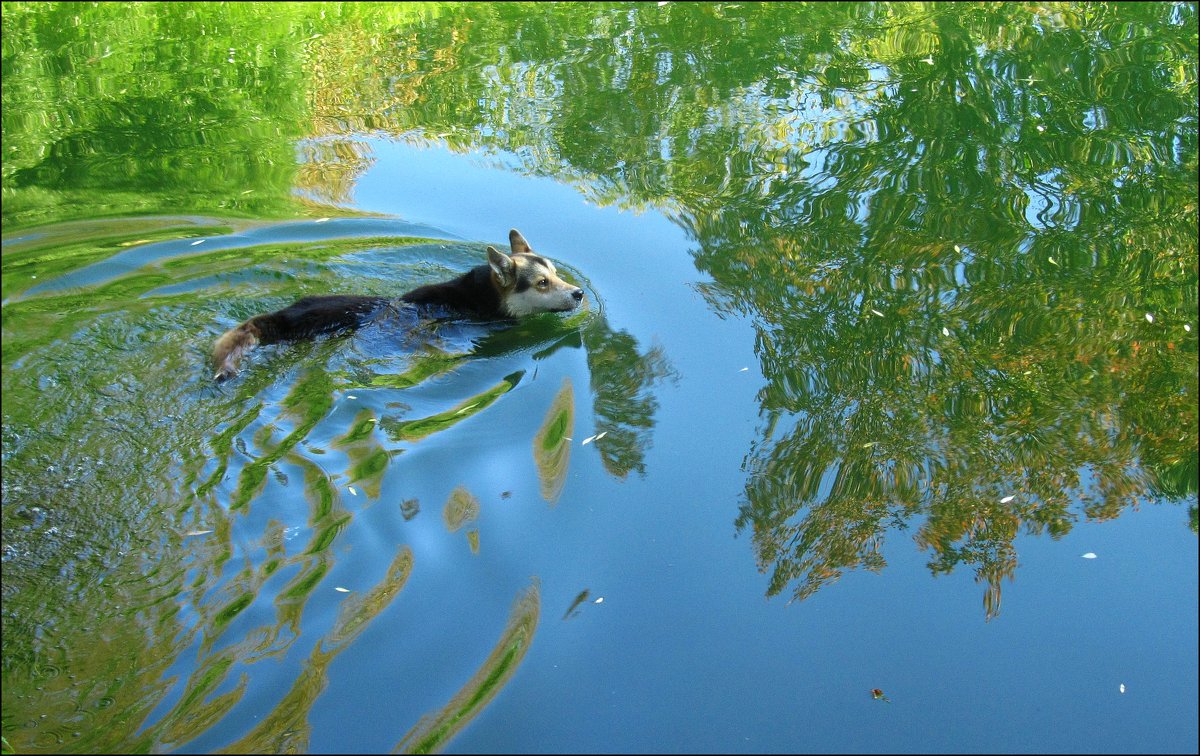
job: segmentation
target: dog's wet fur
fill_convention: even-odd
[[[237,375],[240,358],[255,345],[310,338],[328,333],[358,328],[388,309],[403,305],[437,308],[457,314],[487,320],[514,319],[537,313],[572,311],[583,301],[583,290],[561,279],[551,261],[535,253],[519,231],[512,229],[509,234],[511,256],[487,246],[487,262],[449,281],[421,286],[395,299],[374,296],[336,295],[306,297],[279,311],[255,316],[225,333],[215,342],[212,357],[216,372],[213,379],[219,382]]]

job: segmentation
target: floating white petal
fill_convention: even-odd
[[[1089,559],[1096,559],[1097,555],[1093,552],[1089,552],[1082,555],[1082,558]]]

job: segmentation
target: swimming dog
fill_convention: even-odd
[[[388,308],[403,303],[420,307],[440,308],[457,314],[488,320],[514,319],[541,312],[568,312],[578,307],[584,296],[583,290],[561,279],[551,261],[535,253],[517,229],[511,229],[509,235],[512,254],[507,255],[488,245],[486,262],[449,281],[421,286],[400,296],[398,300],[378,296],[332,295],[306,297],[281,310],[253,317],[226,332],[215,341],[212,357],[216,370],[214,381],[223,381],[237,374],[238,363],[243,355],[256,345],[303,339],[337,331],[357,329]]]

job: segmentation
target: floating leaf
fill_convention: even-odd
[[[603,597],[597,597],[593,602],[593,603],[598,604],[603,603],[604,599]]]
[[[1097,555],[1093,552],[1088,552],[1084,554],[1083,553],[1082,558],[1089,559],[1096,559]]]
[[[357,492],[353,486],[347,486],[348,489],[351,494],[357,496]]]
[[[335,587],[335,590],[339,592],[348,593],[350,592],[350,590],[346,588],[338,586],[339,587]]]
[[[207,240],[201,239],[191,243],[189,246],[196,246],[201,244],[205,242]]]
[[[884,693],[881,689],[872,689],[871,694],[874,700],[877,700],[885,702],[890,703],[890,700]]]
[[[1049,263],[1053,264],[1057,266],[1059,265],[1057,261],[1052,257],[1048,257],[1047,259]]]

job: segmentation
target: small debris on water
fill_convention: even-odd
[[[1087,559],[1096,559],[1097,555],[1093,552],[1088,552],[1084,554],[1083,553],[1082,558]]]
[[[1123,695],[1126,691],[1126,687],[1123,683],[1119,685],[1119,692]]]
[[[357,496],[357,492],[353,486],[347,486],[348,489],[351,494]]]
[[[1001,504],[1007,503],[1015,499],[1015,495],[1010,495],[1001,499],[1000,502]]]
[[[339,592],[348,593],[350,592],[350,590],[346,588],[338,586],[339,587],[335,587],[335,590]]]

